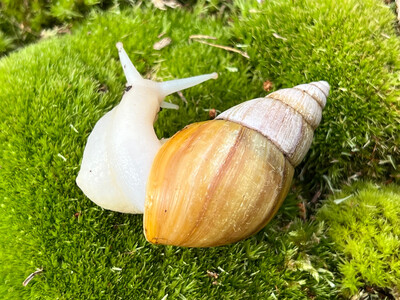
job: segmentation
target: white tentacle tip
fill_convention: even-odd
[[[219,75],[217,75],[219,74],[215,72],[211,74],[212,78],[211,76],[212,79],[217,79]]]
[[[116,46],[119,51],[123,50],[123,43],[122,42],[118,42],[117,41]]]

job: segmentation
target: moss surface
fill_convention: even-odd
[[[332,196],[329,202],[318,212],[318,218],[325,221],[330,228],[327,233],[334,240],[336,249],[344,255],[339,267],[340,271],[343,275],[341,290],[348,296],[355,295],[360,287],[374,289],[378,291],[386,290],[395,297],[400,297],[400,259],[399,255],[400,243],[400,187],[393,185],[384,187],[370,183],[365,184],[358,184],[346,189],[342,193]]]
[[[233,16],[207,16],[204,6],[196,6],[192,12],[180,10],[163,12],[148,8],[92,15],[84,26],[73,29],[72,35],[51,39],[29,47],[0,60],[0,254],[0,299],[127,299],[160,298],[222,299],[259,297],[270,298],[332,298],[336,296],[335,257],[319,223],[290,222],[298,213],[296,195],[309,189],[300,179],[296,183],[296,193],[291,194],[273,222],[257,235],[234,245],[212,249],[188,249],[149,245],[143,238],[141,216],[124,215],[102,210],[89,201],[74,184],[87,137],[97,120],[121,99],[125,81],[114,43],[121,40],[140,72],[146,76],[161,80],[183,77],[216,71],[220,73],[220,79],[183,91],[188,103],[182,105],[179,111],[161,111],[155,130],[159,136],[169,136],[189,123],[208,119],[208,108],[222,110],[240,102],[265,94],[262,87],[265,80],[270,79],[274,84],[275,89],[317,79],[328,79],[333,89],[312,149],[301,170],[299,178],[309,179],[314,190],[320,187],[327,191],[326,182],[338,183],[354,175],[356,169],[384,180],[396,175],[394,158],[398,153],[394,132],[398,127],[398,101],[394,90],[399,81],[398,40],[388,22],[393,20],[388,8],[374,2],[343,1],[341,12],[319,15],[317,1],[292,2],[291,13],[286,13],[284,4],[267,3],[262,7],[255,2],[250,5],[238,2],[231,9]],[[216,44],[240,47],[251,55],[249,60],[239,55],[189,40],[191,34],[203,34],[218,37]],[[152,48],[161,33],[172,38],[172,44],[158,52]],[[38,268],[44,270],[24,288],[21,282]],[[375,18],[356,21],[359,16],[374,14]],[[177,95],[168,99],[177,103],[182,101]],[[299,18],[293,19],[294,11],[299,11]],[[286,40],[272,36],[275,31]],[[325,41],[325,46],[320,49],[316,46]],[[206,271],[219,273],[216,277]]]
[[[44,30],[56,26],[64,26],[63,31],[68,30],[68,27],[75,21],[81,19],[93,9],[102,9],[120,5],[124,6],[128,6],[129,1],[87,0],[83,1],[79,0],[60,0],[56,1],[38,0],[33,1],[15,0],[2,0],[0,3],[0,56],[10,50],[20,47],[38,40],[44,36]]]
[[[331,84],[331,93],[324,111],[322,121],[316,132],[311,150],[298,171],[303,182],[312,182],[307,186],[313,190],[321,186],[329,186],[332,191],[340,181],[364,177],[395,180],[400,178],[400,135],[398,134],[400,125],[400,80],[400,47],[399,38],[395,35],[393,14],[377,0],[359,1],[310,1],[303,1],[294,3],[287,1],[268,1],[263,7],[255,9],[246,2],[241,3],[242,13],[234,26],[234,35],[239,43],[250,45],[248,49],[254,73],[262,79],[269,79],[275,84],[275,88],[281,88],[300,83],[324,79]]]

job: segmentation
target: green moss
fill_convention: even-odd
[[[400,43],[393,27],[395,20],[389,8],[382,5],[381,1],[370,0],[366,1],[324,1],[302,0],[294,3],[289,1],[265,1],[264,5],[255,9],[253,4],[243,1],[239,2],[242,11],[234,25],[234,36],[239,44],[247,44],[253,68],[252,73],[258,76],[259,92],[262,96],[261,81],[268,79],[274,83],[276,89],[306,82],[324,79],[330,83],[331,91],[320,126],[316,131],[312,148],[304,162],[298,169],[302,183],[309,182],[308,187],[315,191],[321,187],[329,187],[332,191],[342,181],[348,181],[361,177],[394,180],[400,178],[400,147],[400,137],[399,133],[400,115],[399,93]]]
[[[39,40],[42,36],[42,31],[51,28],[59,26],[64,26],[67,28],[73,24],[82,20],[92,11],[117,7],[128,7],[134,4],[134,0],[129,1],[125,0],[61,0],[56,1],[40,0],[30,1],[18,0],[2,0],[0,3],[0,31],[4,31],[5,37],[10,41],[8,46],[3,52],[1,46],[1,36],[0,39],[0,55],[10,50],[18,48]]]
[[[247,80],[246,74],[227,72],[226,65],[244,69],[245,61],[235,55],[188,40],[189,35],[199,33],[217,36],[221,43],[228,43],[229,34],[222,20],[213,18],[201,19],[182,11],[165,13],[158,11],[137,9],[119,14],[93,15],[87,25],[77,30],[73,35],[47,41],[13,54],[0,62],[1,89],[1,177],[0,236],[3,242],[0,251],[0,298],[81,299],[160,299],[167,295],[172,298],[207,299],[265,297],[305,298],[309,295],[324,295],[327,299],[337,293],[330,288],[335,276],[329,272],[325,258],[330,256],[326,243],[319,240],[310,243],[301,237],[293,238],[298,230],[312,231],[314,227],[303,229],[301,221],[286,229],[288,216],[297,211],[288,205],[270,227],[255,237],[234,245],[212,249],[186,249],[173,247],[153,246],[145,241],[142,231],[142,216],[124,215],[102,210],[89,201],[76,186],[74,181],[87,137],[97,120],[121,99],[125,80],[118,59],[115,42],[121,40],[142,74],[167,79],[218,71],[221,76],[219,83],[209,82],[184,92],[189,104],[181,106],[181,111],[163,111],[156,125],[159,136],[169,135],[191,122],[209,118],[205,108],[217,107],[230,97],[237,98],[239,91],[250,94],[251,85],[243,85]],[[172,44],[161,51],[152,50],[152,46],[162,31],[172,38]],[[21,281],[38,268],[44,270],[24,288]],[[219,273],[218,280],[207,276],[207,270]],[[181,100],[176,96],[169,99],[176,102]],[[321,232],[316,234],[322,241],[324,237]],[[306,247],[297,247],[303,241]],[[229,87],[221,90],[217,85]],[[295,209],[296,201],[290,201]]]
[[[400,187],[395,185],[383,186],[370,183],[358,183],[353,186],[347,188],[339,194],[333,195],[318,213],[318,218],[325,221],[329,227],[328,234],[335,242],[336,248],[343,256],[339,268],[343,276],[341,287],[342,292],[349,296],[357,293],[358,289],[371,287],[377,289],[389,289],[394,297],[400,289],[400,259],[399,255],[400,243]]]
[[[11,48],[12,40],[8,37],[0,30],[0,55],[6,52]]]
[[[161,111],[155,130],[159,136],[169,136],[189,123],[208,119],[207,108],[223,109],[263,94],[262,85],[270,71],[276,88],[323,78],[332,82],[333,91],[314,145],[301,174],[305,178],[315,177],[312,182],[315,188],[324,176],[345,181],[357,167],[381,178],[388,178],[395,171],[383,161],[388,153],[398,154],[392,138],[395,118],[393,110],[381,119],[382,110],[390,104],[396,108],[394,88],[398,82],[398,57],[393,56],[399,45],[389,25],[383,25],[389,18],[388,9],[372,2],[360,7],[359,15],[376,15],[371,24],[365,19],[351,29],[357,32],[340,42],[340,33],[336,34],[335,50],[322,60],[327,68],[308,66],[317,39],[311,45],[291,38],[291,46],[285,46],[282,40],[262,35],[253,41],[254,37],[272,27],[267,23],[261,31],[262,22],[282,19],[282,26],[293,21],[276,2],[259,7],[255,2],[253,11],[238,2],[229,16],[205,15],[212,7],[196,6],[192,12],[177,10],[164,12],[148,8],[120,12],[116,9],[106,14],[91,14],[84,26],[73,28],[71,35],[50,39],[16,52],[0,60],[0,250],[0,299],[124,299],[163,298],[167,293],[169,298],[207,299],[278,298],[304,299],[314,297],[324,299],[336,297],[336,260],[320,223],[290,222],[298,213],[296,195],[307,190],[301,180],[296,184],[297,194],[291,194],[273,222],[257,235],[234,245],[212,249],[189,249],[149,245],[143,238],[141,216],[124,215],[102,210],[89,201],[74,184],[87,137],[97,120],[121,99],[125,81],[115,46],[116,41],[121,41],[140,72],[148,77],[165,80],[217,71],[220,75],[218,81],[211,81],[184,91],[188,103],[184,104],[177,95],[168,99],[181,105],[180,111]],[[371,112],[369,125],[355,122],[350,125],[358,130],[348,132],[387,142],[387,148],[382,147],[360,158],[342,159],[335,165],[329,160],[347,151],[348,144],[336,144],[327,149],[332,142],[341,141],[350,126],[341,114],[352,109],[362,118],[360,110]],[[299,28],[320,28],[307,33],[310,40],[318,32],[333,34],[332,24],[344,23],[344,30],[337,26],[333,29],[344,35],[355,21],[353,9],[344,0],[342,14],[315,18],[313,27],[309,18],[299,18],[297,26],[286,25],[287,31],[277,33],[288,38],[290,29],[295,34]],[[217,37],[216,43],[226,45],[246,44],[251,59],[189,40],[191,34],[205,34]],[[367,93],[369,101],[350,102],[353,88],[370,91],[368,74],[360,71],[365,68],[382,79],[384,89],[379,99]],[[158,52],[152,48],[161,33],[172,38],[172,44]],[[348,48],[356,48],[373,66],[365,63],[361,68],[353,56],[347,58]],[[346,92],[338,83],[352,67],[360,72],[351,72],[353,82]],[[310,0],[292,3],[302,17],[306,16],[306,8],[317,4]],[[23,288],[21,282],[38,268],[44,271]],[[276,60],[282,50],[282,69],[277,61],[266,64],[267,52]],[[291,63],[290,56],[283,53],[295,48],[297,65]],[[207,275],[207,270],[217,272],[220,276],[215,280]],[[340,54],[341,59],[339,67],[329,62]],[[255,28],[251,26],[252,18],[261,20]],[[377,50],[376,60],[371,60],[372,50]],[[388,70],[386,58],[392,60],[392,68]],[[369,35],[363,34],[370,25],[373,30]],[[390,44],[382,37],[382,33],[389,35]]]

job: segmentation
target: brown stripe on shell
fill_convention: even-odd
[[[196,185],[200,184],[201,177],[203,172],[210,172],[206,170],[209,163],[209,158],[214,157],[215,153],[221,148],[221,144],[213,140],[218,140],[217,136],[219,132],[223,137],[228,130],[224,123],[214,122],[205,122],[203,127],[199,128],[199,133],[198,138],[193,139],[185,145],[182,145],[182,152],[174,156],[180,161],[175,163],[171,162],[170,166],[175,166],[175,168],[185,168],[186,171],[196,169],[192,166],[184,166],[182,158],[193,157],[191,154],[195,151],[202,151],[200,160],[191,162],[195,165],[196,163],[199,174],[191,172],[185,178],[179,177],[178,184],[186,188],[185,182],[181,180],[188,180],[193,177],[193,184]],[[187,200],[187,210],[182,211],[182,215],[186,215],[190,214],[193,224],[189,226],[188,222],[181,218],[176,222],[171,223],[170,226],[175,228],[176,232],[185,233],[185,235],[181,234],[175,238],[177,244],[185,246],[189,241],[193,240],[193,236],[200,225],[208,204],[202,203],[200,211],[199,208],[193,209],[193,206],[197,206],[197,203],[191,203]],[[236,137],[241,126],[236,126],[236,130],[234,130],[230,133]],[[212,134],[213,139],[207,139],[204,134]],[[190,194],[184,193],[181,195],[190,198]],[[199,144],[203,139],[207,140],[206,143]],[[193,191],[194,195],[193,197],[196,197],[196,191]],[[181,228],[186,227],[183,232]],[[200,157],[197,154],[196,160]],[[203,199],[198,199],[199,201],[203,201]],[[166,193],[170,193],[170,191],[166,191]],[[192,201],[196,201],[196,199],[192,199]],[[199,147],[199,149],[194,148]]]
[[[202,209],[202,199],[207,188],[208,182],[214,171],[213,158],[216,164],[220,161],[225,152],[224,148],[228,148],[233,145],[241,126],[233,123],[233,128],[224,121],[209,121],[202,125],[192,124],[174,136],[161,148],[154,161],[150,174],[146,197],[146,202],[144,224],[146,231],[146,237],[150,242],[159,241],[164,244],[185,245],[190,238],[190,233],[195,226]],[[186,138],[180,138],[193,129],[201,132],[189,143],[185,142]],[[166,202],[166,207],[147,205],[147,202]]]
[[[218,220],[208,217],[209,222],[213,224],[212,227],[217,229],[212,235],[213,245],[219,245],[228,244],[244,238],[254,231],[254,227],[258,225],[262,216],[261,208],[269,203],[270,198],[274,198],[274,195],[267,195],[260,190],[258,185],[251,188],[257,191],[255,195],[249,196],[243,187],[250,188],[249,184],[256,183],[255,177],[264,176],[263,185],[265,187],[265,178],[270,176],[265,171],[266,160],[271,149],[278,156],[280,156],[282,161],[284,160],[283,154],[272,144],[259,133],[247,128],[243,127],[243,136],[236,146],[235,156],[233,157],[234,163],[226,166],[229,170],[221,181],[216,198],[217,204],[222,212]],[[274,189],[279,183],[281,178],[279,177],[272,184]],[[230,212],[228,216],[222,217],[226,212]],[[232,186],[227,186],[228,182]],[[227,201],[222,200],[227,197]],[[253,167],[256,162],[257,166]]]
[[[202,199],[203,203],[203,207],[201,213],[197,219],[196,226],[193,228],[188,236],[188,241],[195,240],[199,239],[195,236],[195,232],[198,228],[201,223],[204,222],[204,218],[207,212],[208,207],[210,202],[214,196],[216,192],[216,190],[226,173],[229,169],[236,152],[238,146],[242,140],[244,136],[244,128],[242,127],[237,135],[234,145],[230,148],[226,156],[225,160],[221,163],[219,168],[215,175],[211,180],[211,184],[207,191],[206,198]]]
[[[216,169],[212,181],[212,186],[207,189],[207,197],[211,196],[213,200],[207,201],[207,207],[199,218],[201,222],[193,235],[180,245],[187,246],[216,246],[231,243],[249,236],[259,225],[264,219],[264,215],[276,201],[281,201],[275,199],[280,193],[279,186],[281,186],[283,171],[282,167],[287,161],[280,150],[259,133],[242,126],[241,137],[236,138],[235,144],[231,146],[236,151],[228,150],[228,157],[224,161],[223,171]],[[260,192],[258,184],[255,191],[252,191],[251,196],[245,197],[250,183],[256,182],[259,176],[264,179],[260,180],[264,188]],[[253,162],[251,154],[255,156]],[[228,124],[235,124],[230,122],[224,122]],[[216,131],[217,139],[219,136]]]
[[[260,225],[252,234],[253,234],[264,228],[275,215],[278,211],[286,197],[290,189],[293,176],[294,172],[294,168],[288,160],[285,160],[285,164],[283,173],[282,178],[282,185],[278,188],[280,188],[280,192],[278,196],[276,197],[273,208],[270,210],[268,212],[265,216],[264,220]]]
[[[261,134],[250,129],[246,129],[246,134],[249,138],[253,138],[253,143],[245,142],[249,145],[248,149],[252,148],[255,153],[259,152],[258,162],[264,165],[265,170],[262,173],[264,177],[263,185],[258,194],[257,198],[251,199],[251,203],[242,201],[239,206],[243,206],[247,207],[246,216],[240,220],[240,224],[244,224],[238,232],[231,230],[226,230],[224,238],[219,238],[221,239],[216,243],[221,245],[234,242],[247,237],[257,232],[265,226],[267,222],[266,219],[270,220],[275,213],[271,212],[282,203],[287,194],[282,194],[282,187],[288,185],[282,180],[289,179],[289,187],[291,178],[286,178],[287,174],[286,168],[281,168],[282,164],[289,165],[293,171],[293,168],[277,147],[266,138],[261,144],[259,140],[264,138]],[[275,181],[267,180],[270,178],[275,178]],[[235,213],[231,216],[235,220]],[[244,161],[248,158],[244,156]],[[273,194],[270,193],[273,189]]]
[[[174,142],[177,143],[181,143],[180,146],[176,145],[176,150],[172,154],[169,159],[168,165],[174,166],[175,167],[170,171],[174,171],[174,176],[169,176],[165,179],[169,181],[169,184],[164,185],[163,195],[167,195],[171,193],[169,185],[178,187],[182,185],[182,180],[185,180],[184,176],[180,176],[177,172],[180,170],[184,175],[186,167],[182,163],[182,158],[191,147],[191,145],[197,141],[197,140],[202,138],[203,133],[208,127],[206,122],[203,122],[191,133],[188,139],[186,139],[182,142]],[[174,219],[170,218],[166,220],[169,222],[160,222],[160,226],[165,226],[162,230],[158,231],[161,233],[167,229],[171,230],[170,234],[175,240],[179,239],[184,240],[190,235],[186,232],[188,231],[182,232],[179,228],[180,221],[179,215],[185,213],[185,206],[170,205],[167,210],[167,213],[169,210],[171,215],[175,215]],[[165,201],[169,204],[171,204],[170,200],[164,196]],[[199,172],[202,170],[198,167],[197,172]],[[193,127],[193,124],[189,125]],[[184,128],[189,129],[190,127]],[[160,212],[162,213],[162,209]]]

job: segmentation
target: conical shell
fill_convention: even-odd
[[[247,101],[232,108],[221,114],[217,120],[193,124],[180,131],[161,147],[153,163],[147,185],[144,221],[144,227],[147,240],[153,243],[193,247],[207,247],[223,245],[235,242],[250,236],[264,227],[277,211],[289,190],[295,166],[299,163],[306,153],[312,141],[313,131],[319,124],[330,86],[323,81],[274,92],[266,97]]]

